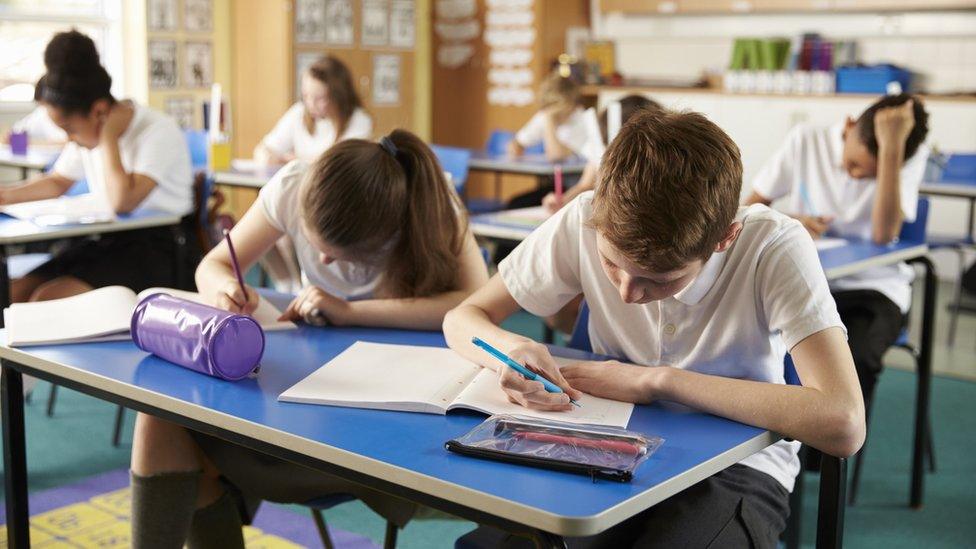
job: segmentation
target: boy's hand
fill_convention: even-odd
[[[650,403],[654,396],[645,381],[658,370],[648,367],[631,365],[612,360],[603,362],[587,361],[567,365],[562,369],[562,373],[570,384],[582,391],[595,396],[621,401],[635,403]]]
[[[880,109],[876,113],[874,119],[874,129],[879,148],[888,147],[895,145],[902,146],[915,125],[914,112],[914,99],[910,99],[903,104],[896,106]]]
[[[510,157],[516,158],[521,156],[524,152],[524,148],[517,140],[513,139],[508,143],[506,148],[507,154]]]
[[[311,325],[319,326],[330,325],[339,325],[345,323],[345,314],[348,310],[349,302],[331,295],[317,287],[311,286],[304,289],[289,305],[279,318],[278,321],[303,321]]]
[[[499,383],[511,402],[518,404],[531,409],[547,411],[570,411],[573,407],[569,399],[579,399],[583,394],[569,385],[561,373],[556,363],[545,346],[536,342],[526,342],[510,350],[508,354],[511,358],[544,377],[563,389],[564,393],[548,393],[540,381],[530,381],[511,368],[504,366],[499,367]]]
[[[260,299],[258,293],[251,287],[245,285],[246,296],[242,291],[239,283],[235,279],[224,284],[217,293],[214,302],[215,307],[236,313],[250,315],[257,309]]]
[[[802,223],[804,227],[809,233],[814,240],[822,236],[829,228],[830,224],[833,220],[833,216],[810,216],[800,215],[795,217]]]
[[[549,192],[543,199],[542,204],[546,209],[549,213],[555,213],[564,206],[564,201],[559,198],[553,192]]]

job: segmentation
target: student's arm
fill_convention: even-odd
[[[460,269],[458,285],[456,289],[433,296],[420,298],[383,298],[353,301],[346,301],[330,295],[318,288],[312,287],[306,289],[292,303],[282,315],[282,319],[299,320],[308,317],[313,309],[318,309],[330,324],[429,330],[436,330],[442,325],[445,314],[487,281],[487,272],[482,255],[472,234],[468,233],[459,259]]]
[[[646,367],[623,364],[615,361],[600,363],[582,363],[562,368],[566,379],[578,389],[598,396],[644,403],[659,399],[677,402],[702,411],[763,428],[803,442],[829,454],[844,457],[852,455],[861,447],[865,434],[864,407],[850,351],[841,328],[833,327],[809,336],[794,347],[791,352],[798,375],[803,381],[803,386],[792,386],[714,376],[668,367]]]
[[[54,173],[49,173],[21,183],[0,188],[0,205],[12,204],[59,197],[70,189],[74,181]]]
[[[247,296],[242,295],[232,264],[226,243],[222,241],[203,258],[195,273],[195,279],[198,289],[208,302],[219,308],[235,312],[250,314],[258,307],[259,296],[253,288],[247,287]],[[283,234],[270,223],[260,203],[256,202],[247,211],[241,219],[230,231],[235,250],[242,272],[246,272]]]
[[[128,213],[134,210],[156,186],[156,182],[146,175],[135,173],[128,173],[123,166],[118,142],[119,138],[133,120],[134,109],[130,102],[117,102],[111,109],[102,127],[99,144],[103,158],[104,166],[105,189],[109,204],[116,213]]]
[[[291,153],[279,154],[270,149],[262,142],[257,145],[253,152],[253,157],[256,162],[265,166],[270,166],[281,165],[295,159],[295,155]]]
[[[295,159],[294,148],[294,136],[297,131],[304,131],[304,107],[298,103],[288,109],[271,130],[254,149],[254,160],[263,165],[281,165]]]
[[[520,308],[506,287],[500,275],[496,273],[487,284],[469,297],[459,306],[448,313],[444,320],[443,329],[449,347],[462,356],[482,366],[498,372],[501,386],[511,401],[533,409],[565,411],[571,409],[570,398],[577,399],[582,394],[564,379],[546,347],[526,337],[507,331],[499,326],[501,322]],[[500,363],[472,344],[472,337],[479,337],[531,369],[542,373],[566,392],[562,394],[547,393],[539,381],[530,381],[508,368],[500,368]]]
[[[902,105],[878,110],[874,118],[875,134],[878,144],[877,167],[877,188],[872,213],[872,240],[879,244],[887,244],[898,236],[904,218],[901,201],[901,172],[905,159],[905,142],[914,125],[914,117],[913,112],[914,100],[912,99]]]
[[[817,239],[827,232],[833,219],[833,216],[813,216],[797,214],[787,214],[800,221],[812,238]],[[756,191],[752,191],[745,201],[745,205],[762,204],[768,206],[773,202],[763,196]]]
[[[543,140],[544,149],[547,160],[554,162],[560,161],[570,157],[576,153],[560,141],[557,136],[557,130],[561,122],[567,115],[565,109],[557,107],[550,107],[544,111]]]

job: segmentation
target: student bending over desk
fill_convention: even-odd
[[[600,535],[574,541],[573,545],[609,547],[775,547],[789,513],[789,494],[800,465],[796,454],[801,442],[838,456],[848,456],[860,449],[865,433],[864,409],[849,349],[814,245],[799,222],[760,205],[738,209],[742,172],[739,150],[725,133],[699,113],[641,113],[627,124],[605,153],[601,184],[595,193],[584,193],[537,229],[500,265],[498,274],[445,318],[444,329],[450,348],[485,367],[497,369],[497,362],[470,343],[478,336],[557,383],[566,393],[555,394],[503,367],[499,372],[501,386],[513,401],[535,409],[567,410],[579,392],[636,403],[666,400],[776,432],[796,441],[780,441]],[[498,324],[521,307],[540,317],[552,314],[581,292],[590,307],[589,332],[594,352],[629,361],[581,362],[558,370],[546,347],[500,328]],[[804,386],[784,385],[784,354],[789,350]]]
[[[144,209],[184,216],[182,231],[192,235],[193,185],[189,153],[180,129],[171,117],[129,101],[118,101],[110,94],[111,78],[100,62],[94,43],[88,36],[73,30],[56,34],[45,49],[44,58],[47,71],[37,84],[36,96],[55,124],[66,132],[70,140],[49,173],[13,187],[0,189],[0,205],[55,198],[67,192],[77,179],[87,178],[93,195],[103,200],[108,208],[120,215]],[[11,285],[11,298],[14,302],[56,299],[111,285],[124,285],[137,292],[153,286],[178,287],[173,266],[176,244],[170,226],[111,234],[77,242]],[[200,258],[195,238],[187,238],[186,272],[190,272]]]
[[[471,233],[460,200],[446,181],[433,153],[418,137],[399,129],[377,143],[350,139],[331,148],[310,166],[297,161],[284,166],[260,192],[258,199],[231,232],[242,268],[252,266],[282,235],[290,236],[309,286],[290,305],[282,317],[317,324],[353,325],[418,329],[437,329],[446,312],[487,281],[487,269]],[[237,503],[218,480],[221,475],[248,497],[298,504],[333,493],[354,494],[379,513],[402,528],[416,510],[412,504],[341,479],[263,455],[222,440],[196,433],[152,416],[138,414],[132,453],[132,536],[134,547],[180,547],[186,541],[190,547],[244,547]],[[199,289],[214,305],[234,311],[253,312],[259,299],[252,287],[241,292],[225,242],[206,255],[195,274]]]

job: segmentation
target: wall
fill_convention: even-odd
[[[803,32],[817,31],[832,39],[857,39],[861,60],[866,63],[893,62],[923,74],[928,91],[941,93],[976,89],[976,11],[877,14],[863,13],[767,14],[672,16],[602,14],[595,8],[597,0],[592,0],[593,32],[598,37],[616,40],[619,67],[625,76],[696,77],[705,69],[723,70],[731,57],[732,37],[749,36],[775,36],[792,37]]]

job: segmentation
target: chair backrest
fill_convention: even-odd
[[[195,169],[200,168],[205,168],[207,165],[208,149],[207,132],[203,130],[184,130],[183,132],[189,151],[192,165]]]
[[[909,223],[903,223],[899,237],[902,240],[922,242],[926,241],[927,231],[927,223],[929,207],[929,202],[928,198],[920,197],[917,203],[916,217],[914,221]]]
[[[462,194],[468,175],[471,155],[471,151],[467,149],[455,147],[436,145],[430,145],[431,149],[437,157],[443,169],[450,174],[453,183],[458,193]]]
[[[784,376],[787,385],[801,386],[802,384],[796,371],[791,355],[787,353],[784,360]]]
[[[215,191],[215,185],[212,177],[207,172],[197,172],[194,177],[193,189],[194,193],[194,204],[197,214],[196,233],[202,252],[206,254],[219,240],[219,232],[216,226],[217,212],[224,202],[223,194]]]
[[[86,179],[83,178],[75,181],[73,185],[67,191],[64,196],[77,196],[89,193],[90,189]]]
[[[592,346],[589,335],[588,329],[589,307],[584,299],[581,304],[575,325],[569,341],[568,346],[575,349],[588,352],[592,352]]]
[[[506,153],[508,144],[515,138],[515,133],[507,130],[496,129],[492,131],[486,144],[486,150],[489,154],[496,155],[500,155]],[[544,147],[542,143],[524,149],[527,154],[540,154],[544,153]]]

